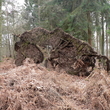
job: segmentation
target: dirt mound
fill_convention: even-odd
[[[17,68],[13,62],[13,61],[4,62],[0,64],[0,110],[109,110],[110,108],[110,76],[105,72],[107,71],[101,70],[96,68],[92,73],[91,76],[84,78],[85,77],[72,76],[63,72],[59,73],[54,71],[50,71],[40,65],[36,65],[33,60],[27,59],[23,62],[23,65],[18,67]],[[3,67],[5,64],[5,68]]]

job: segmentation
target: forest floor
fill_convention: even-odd
[[[8,59],[7,59],[3,61],[5,62],[0,63],[0,110],[110,110],[110,77],[107,72],[102,69],[95,68],[91,75],[87,77],[79,77],[74,75],[70,75],[64,72],[61,72],[51,71],[40,65],[38,65],[34,64],[32,60],[26,59],[26,60],[22,66],[15,67],[14,60]]]

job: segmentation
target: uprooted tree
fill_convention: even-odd
[[[84,75],[89,75],[95,67],[96,59],[99,59],[103,64],[106,70],[109,71],[110,69],[110,61],[106,56],[98,55],[91,46],[87,43],[72,36],[67,33],[66,33],[61,29],[58,28],[53,31],[49,31],[42,28],[35,28],[33,29],[25,32],[19,37],[20,39],[20,41],[15,43],[15,47],[16,55],[15,64],[18,66],[23,64],[23,59],[24,61],[27,57],[33,59],[35,63],[41,63],[43,62],[46,67],[50,69],[59,70],[64,70],[68,73],[72,74],[76,74],[79,75],[79,73],[84,73]]]

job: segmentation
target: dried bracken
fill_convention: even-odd
[[[64,73],[66,72],[59,73],[55,71],[50,71],[48,70],[44,67],[40,65],[36,65],[32,59],[26,58],[26,59],[21,66],[17,67],[15,65],[13,60],[7,60],[1,63],[0,64],[0,110],[109,110],[110,108],[110,77],[107,72],[103,69],[101,69],[95,68],[92,73],[91,76],[87,77],[79,77],[75,75],[71,75]],[[78,61],[82,64],[84,63],[79,61],[81,60]]]

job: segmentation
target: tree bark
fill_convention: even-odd
[[[92,44],[92,33],[91,26],[90,26],[92,21],[91,20],[90,12],[87,12],[87,16],[88,24],[88,42],[91,46]]]
[[[101,43],[102,41],[101,47],[102,51],[102,55],[104,55],[104,15],[102,11],[102,16],[101,20],[102,26],[102,36]]]
[[[40,16],[40,12],[41,14],[40,9],[40,0],[38,0],[38,21],[39,23],[38,22],[39,26],[41,25],[40,18],[41,20]]]
[[[2,48],[2,12],[1,14],[2,10],[1,7],[2,9],[2,0],[0,0],[0,62],[2,59],[2,50],[1,52]]]
[[[106,55],[108,58],[108,40],[107,27],[107,22],[106,24]]]

